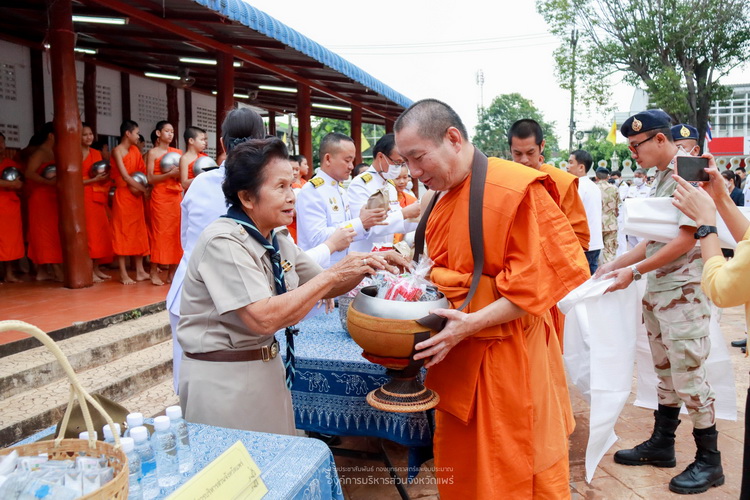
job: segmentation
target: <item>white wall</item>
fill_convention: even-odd
[[[0,40],[0,129],[6,137],[6,146],[10,148],[20,148],[25,147],[34,132],[33,127],[32,87],[30,63],[30,50],[26,47],[13,44]]]
[[[216,154],[218,141],[216,135],[216,97],[203,94],[202,93],[192,92],[192,124],[187,124],[207,130],[208,146],[205,153],[216,159]]]

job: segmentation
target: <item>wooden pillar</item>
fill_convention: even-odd
[[[299,152],[307,158],[309,167],[307,179],[311,178],[313,174],[313,161],[312,140],[311,117],[311,94],[309,86],[298,82],[297,102],[298,136]]]
[[[96,65],[90,62],[84,62],[84,69],[83,93],[84,99],[84,114],[85,120],[91,127],[93,132],[96,134],[97,130],[97,115],[98,113],[96,99]]]
[[[273,135],[275,136],[277,131],[276,122],[276,115],[275,111],[268,111],[268,133],[269,135]]]
[[[173,127],[175,132],[172,143],[170,145],[173,147],[179,147],[179,113],[177,92],[177,88],[166,83],[167,109],[167,120]]]
[[[394,129],[395,120],[385,119],[385,126],[386,134],[391,133],[393,133]]]
[[[120,73],[121,79],[121,101],[122,117],[123,121],[130,120],[132,111],[131,110],[130,85],[130,74],[123,72]]]
[[[355,165],[362,163],[362,111],[361,107],[352,105],[351,120],[351,136],[354,142],[356,151],[354,163]]]
[[[61,239],[63,250],[64,285],[69,288],[82,288],[92,285],[92,262],[88,253],[84,208],[84,198],[82,177],[81,130],[78,104],[74,49],[76,36],[73,30],[72,19],[72,0],[48,0],[50,55],[54,109],[55,143],[54,149],[57,169],[57,184],[61,232]]]
[[[186,128],[192,126],[193,126],[192,107],[192,92],[186,89],[184,92],[184,97],[185,119],[185,124]],[[187,144],[185,147],[187,148]]]
[[[228,112],[234,108],[234,72],[233,59],[232,55],[219,51],[217,59],[217,85],[216,108],[216,120],[217,154],[219,154],[219,139],[222,135],[221,126]]]
[[[33,122],[34,132],[40,130],[44,124],[46,120],[44,93],[44,70],[43,53],[41,50],[31,49],[30,54],[30,59],[32,103]]]

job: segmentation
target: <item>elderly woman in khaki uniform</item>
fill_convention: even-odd
[[[407,261],[395,254],[375,254],[352,253],[325,271],[292,242],[279,228],[291,223],[294,212],[293,175],[285,145],[276,138],[251,140],[234,148],[227,158],[223,191],[230,207],[226,216],[210,224],[199,237],[190,259],[183,287],[177,338],[184,351],[179,383],[180,402],[187,421],[224,427],[284,434],[295,434],[295,426],[290,392],[288,388],[290,369],[285,372],[274,333],[299,322],[320,299],[335,297],[350,290],[365,276],[382,269],[396,270],[390,265],[407,266]]]

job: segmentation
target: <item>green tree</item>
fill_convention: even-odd
[[[648,92],[651,105],[664,109],[677,122],[686,122],[697,126],[702,144],[712,102],[728,98],[730,90],[719,83],[720,79],[750,57],[750,2],[746,0],[537,0],[537,9],[563,43],[555,52],[557,77],[561,87],[570,90],[572,73],[576,76],[576,89],[585,105],[607,106],[611,95],[608,77],[617,72],[624,72],[624,81],[635,86],[643,85]],[[576,26],[578,31],[576,50],[571,42],[572,34]]]
[[[489,107],[480,110],[478,123],[476,127],[473,141],[486,155],[510,159],[510,152],[507,139],[507,133],[511,125],[517,120],[527,118],[536,120],[541,126],[544,132],[546,144],[545,156],[551,157],[559,153],[558,140],[554,133],[554,122],[545,121],[542,113],[534,106],[533,102],[516,93],[495,96]]]
[[[615,145],[605,140],[610,130],[605,128],[596,126],[586,133],[585,141],[581,142],[575,141],[574,146],[577,150],[580,143],[580,149],[586,150],[592,155],[595,169],[600,160],[606,160],[608,164],[608,168],[611,168],[611,163],[612,153],[616,151],[620,161],[620,167],[625,159],[630,158],[630,153],[627,144],[623,143]],[[567,155],[564,159],[567,159]]]

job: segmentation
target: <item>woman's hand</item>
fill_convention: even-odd
[[[702,187],[696,188],[686,181],[677,175],[672,175],[679,185],[674,193],[673,205],[693,220],[699,225],[716,225],[716,207],[714,201],[708,191]],[[720,188],[718,188],[713,178],[707,184],[715,193],[717,189],[725,190],[722,178],[715,166],[713,169],[720,184]],[[711,176],[710,169],[707,170]]]
[[[396,271],[398,270],[388,265],[383,256],[376,253],[370,254],[355,252],[351,252],[345,257],[326,271],[334,275],[336,283],[343,283],[357,278],[361,280],[364,276],[374,274],[380,270]]]
[[[410,261],[406,259],[403,255],[395,251],[389,251],[385,252],[379,252],[368,254],[373,255],[381,256],[385,259],[387,263],[398,268],[394,271],[390,271],[396,274],[404,272],[411,271],[412,266]]]

